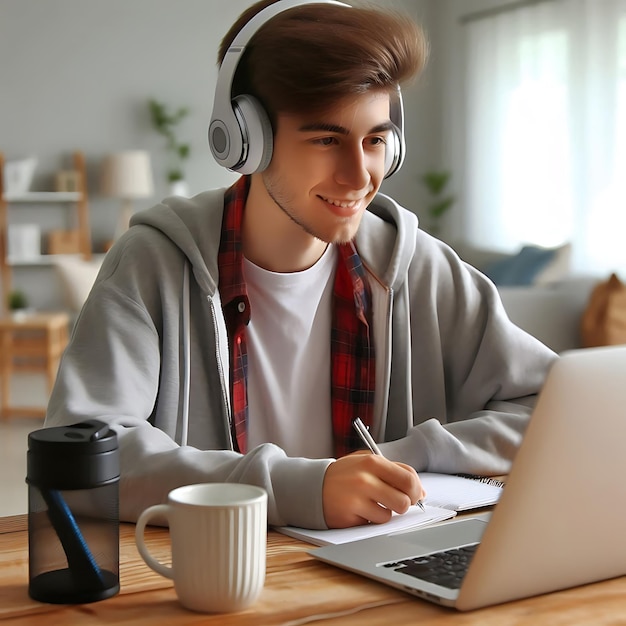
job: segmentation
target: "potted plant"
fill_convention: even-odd
[[[169,164],[166,174],[167,180],[173,192],[185,195],[186,191],[186,186],[184,168],[184,162],[190,157],[190,147],[188,143],[183,143],[178,139],[176,132],[178,125],[189,113],[189,108],[181,107],[176,110],[172,111],[163,103],[151,98],[148,103],[152,125],[157,132],[165,138]]]
[[[20,290],[12,290],[8,295],[7,301],[8,307],[12,317],[15,319],[23,318],[25,316],[28,309],[28,300],[24,292]]]
[[[421,180],[431,196],[431,202],[428,208],[429,225],[429,229],[433,235],[438,236],[441,228],[441,221],[446,212],[451,208],[455,201],[455,197],[445,192],[451,176],[450,171],[439,171],[433,170],[425,172],[422,176]]]

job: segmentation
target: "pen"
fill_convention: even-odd
[[[353,420],[353,425],[357,433],[363,442],[372,453],[379,456],[384,456],[369,432],[367,428],[359,417],[358,417]],[[425,509],[422,501],[418,499],[417,505],[424,511]]]
[[[48,509],[48,516],[64,550],[70,574],[80,588],[98,590],[106,588],[100,567],[89,548],[69,507],[58,490],[45,488],[40,490]]]

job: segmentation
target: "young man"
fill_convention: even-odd
[[[260,160],[229,189],[209,191],[190,199],[172,198],[134,217],[131,227],[108,254],[64,356],[48,409],[47,426],[97,418],[108,422],[119,434],[121,453],[121,518],[133,521],[147,505],[165,500],[172,487],[195,482],[245,482],[263,486],[269,494],[269,523],[321,528],[383,522],[423,497],[418,471],[506,473],[522,437],[534,399],[555,354],[508,321],[493,283],[461,261],[450,248],[419,230],[414,215],[377,191],[399,155],[398,86],[421,71],[427,50],[420,29],[407,18],[376,10],[321,3],[291,4],[257,28],[236,65],[232,91],[245,118],[259,107],[267,113],[269,133]],[[264,1],[248,9],[225,37],[220,53],[221,79],[242,47],[230,44],[250,20],[273,2]],[[357,415],[369,426],[385,457],[351,452],[361,447],[351,425]],[[210,129],[212,148],[218,157],[233,140],[215,118]],[[249,165],[224,163],[245,173]],[[246,156],[259,153],[254,139]]]

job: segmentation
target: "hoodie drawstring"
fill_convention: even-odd
[[[188,437],[189,411],[190,387],[190,324],[189,319],[190,315],[189,292],[189,265],[186,261],[184,265],[183,284],[183,296],[182,300],[183,310],[182,328],[183,336],[183,397],[182,418],[181,437],[180,446],[186,446]]]

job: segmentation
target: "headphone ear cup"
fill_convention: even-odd
[[[385,151],[385,172],[384,177],[386,178],[390,176],[399,169],[402,161],[402,151],[401,140],[398,133],[398,129],[394,127],[390,133],[387,145]]]
[[[233,99],[232,103],[234,112],[238,122],[243,142],[243,151],[242,160],[232,169],[242,174],[250,174],[262,171],[268,166],[272,158],[273,146],[273,131],[268,115],[258,100],[253,96],[246,94],[241,94]]]

